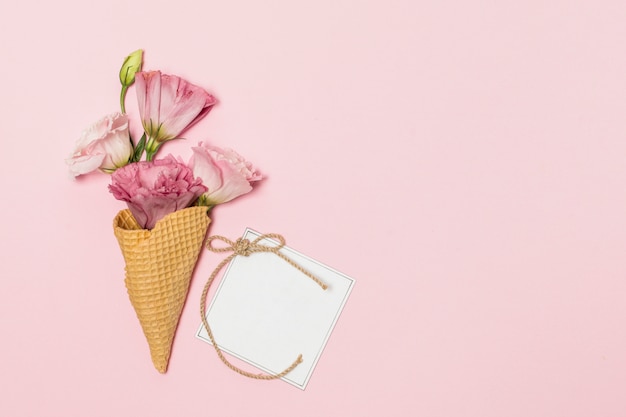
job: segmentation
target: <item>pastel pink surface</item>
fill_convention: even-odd
[[[419,415],[430,416],[623,416],[626,409],[626,289],[624,255],[626,247],[626,59],[623,51],[625,2],[564,2],[340,1],[294,2],[286,1],[176,2],[109,2],[96,13],[92,3],[63,0],[36,6],[17,2],[1,19],[0,72],[5,81],[1,111],[3,118],[2,209],[0,334],[2,358],[0,416],[207,416],[343,416]],[[220,258],[205,252],[196,269],[166,376],[152,370],[146,343],[123,286],[123,261],[111,229],[112,218],[123,206],[106,191],[110,179],[102,174],[72,181],[63,162],[84,128],[119,107],[117,72],[125,55],[143,47],[147,68],[180,75],[217,96],[218,104],[207,117],[166,150],[187,159],[199,140],[238,150],[266,176],[253,192],[214,210],[210,233],[238,237],[246,227],[283,234],[290,246],[355,278],[357,283],[305,392],[284,383],[248,380],[225,368],[206,344],[196,339],[201,287]],[[133,121],[138,119],[132,89],[127,104]]]

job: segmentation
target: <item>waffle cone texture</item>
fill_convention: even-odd
[[[152,230],[143,229],[138,224],[128,209],[120,211],[114,219],[114,233],[117,239],[126,264],[126,275],[125,282],[130,300],[134,308],[148,343],[153,364],[160,373],[166,373],[176,330],[187,295],[191,278],[210,222],[206,207],[192,207],[177,211],[160,219]]]

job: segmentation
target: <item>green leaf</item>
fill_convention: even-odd
[[[132,162],[135,162],[140,161],[144,151],[146,142],[146,137],[145,133],[144,133],[141,138],[136,147],[135,148],[131,163]]]

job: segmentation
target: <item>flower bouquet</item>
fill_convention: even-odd
[[[113,226],[125,263],[127,291],[149,345],[152,361],[156,369],[162,373],[166,372],[175,333],[187,295],[190,281],[210,222],[209,214],[212,207],[231,200],[252,190],[252,183],[262,178],[251,165],[233,150],[223,149],[201,142],[192,149],[192,156],[188,163],[171,155],[159,159],[155,158],[162,145],[171,140],[179,138],[181,134],[204,117],[216,103],[216,99],[203,89],[174,75],[163,74],[159,71],[142,71],[143,51],[138,49],[125,59],[120,71],[121,90],[120,99],[121,111],[106,116],[85,130],[80,137],[72,154],[66,161],[74,177],[98,171],[111,174],[110,191],[116,199],[126,202],[127,206],[114,217]],[[136,144],[131,137],[125,106],[126,93],[133,84],[137,94],[139,114],[144,133]]]

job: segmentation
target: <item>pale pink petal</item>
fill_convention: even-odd
[[[168,136],[176,137],[185,130],[201,119],[210,109],[216,102],[215,98],[202,89],[178,77],[163,75],[162,100],[161,114],[164,121],[164,128]],[[167,93],[167,100],[164,98]],[[167,104],[166,108],[163,104]]]
[[[257,174],[251,164],[247,162],[239,155],[232,150],[226,151],[219,148],[207,144],[199,143],[200,146],[192,148],[193,152],[193,156],[190,165],[193,170],[196,177],[202,178],[203,184],[207,186],[208,190],[204,195],[205,201],[211,205],[215,205],[227,202],[252,190],[251,181],[256,181],[261,178],[260,174]]]
[[[222,174],[218,166],[213,161],[213,160],[205,148],[199,147],[192,147],[193,154],[190,162],[190,166],[192,169],[195,177],[202,179],[202,183],[208,188],[209,193],[222,187]]]
[[[135,81],[138,100],[139,113],[145,130],[148,135],[156,135],[162,122],[160,117],[161,95],[161,73],[158,71],[152,71],[148,72],[137,72]]]
[[[73,157],[66,159],[66,163],[69,165],[70,173],[75,177],[92,172],[99,168],[106,155],[104,154],[97,155],[84,155]]]
[[[146,114],[147,98],[147,93],[146,76],[145,72],[137,72],[136,75],[134,84],[138,102],[138,108],[139,114],[143,120],[144,115]]]
[[[222,187],[212,192],[209,189],[208,201],[215,204],[219,204],[227,202],[251,191],[252,187],[247,179],[243,176],[227,161],[220,161],[216,163],[221,169],[223,181]]]
[[[75,176],[84,174],[99,169],[105,172],[111,172],[127,163],[132,152],[132,146],[129,139],[128,124],[127,116],[117,113],[106,116],[82,132],[72,156],[66,161],[70,166],[70,170]]]

